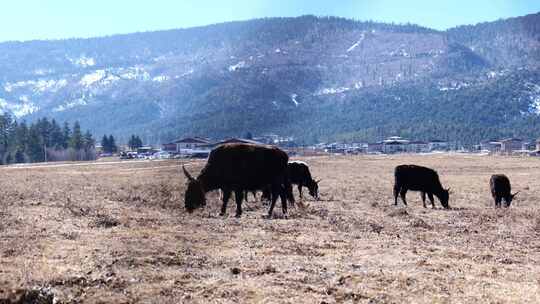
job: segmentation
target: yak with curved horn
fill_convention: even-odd
[[[272,192],[272,202],[267,215],[271,218],[278,194],[281,198],[283,214],[287,214],[287,198],[293,203],[292,189],[287,172],[288,154],[276,147],[249,144],[235,143],[221,145],[211,151],[207,163],[197,178],[192,177],[183,165],[183,171],[188,180],[188,185],[185,195],[185,208],[189,213],[206,204],[205,194],[210,191],[218,189],[223,190],[223,202],[220,215],[225,215],[228,201],[233,191],[235,192],[236,204],[236,217],[240,217],[242,213],[241,205],[243,200],[244,191],[259,190],[269,185]]]

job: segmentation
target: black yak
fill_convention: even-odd
[[[449,189],[444,189],[441,184],[437,172],[432,169],[420,166],[412,165],[400,165],[395,168],[394,176],[395,174],[395,182],[393,192],[395,200],[395,205],[397,205],[397,198],[399,193],[404,204],[407,205],[406,198],[406,194],[408,190],[417,191],[421,192],[422,199],[424,208],[426,208],[425,197],[427,193],[433,208],[435,208],[433,195],[437,196],[442,206],[447,209],[449,208]]]
[[[511,194],[511,185],[509,180],[507,176],[503,174],[497,174],[491,176],[490,181],[490,188],[492,196],[495,202],[495,208],[501,207],[501,202],[503,198],[505,201],[505,207],[510,207],[512,200],[516,196],[518,192]]]
[[[290,161],[288,164],[288,172],[290,180],[292,185],[297,185],[300,197],[302,199],[302,187],[304,186],[308,188],[310,194],[313,198],[318,199],[318,184],[321,180],[315,181],[312,177],[308,166],[305,162],[299,161]]]
[[[302,187],[307,187],[310,195],[316,199],[319,200],[318,191],[318,184],[321,180],[315,181],[312,177],[309,168],[305,162],[299,161],[290,161],[288,164],[288,173],[290,181],[292,185],[297,185],[300,197],[302,199]],[[263,189],[261,200],[271,200],[270,188]]]
[[[184,173],[189,181],[185,196],[185,208],[190,212],[205,205],[205,193],[212,190],[221,189],[223,193],[223,202],[220,215],[225,215],[228,201],[233,191],[235,192],[236,204],[236,217],[240,217],[242,213],[241,207],[244,191],[249,190],[258,190],[270,185],[273,197],[268,214],[271,218],[277,197],[281,195],[283,213],[286,214],[287,208],[286,192],[291,188],[287,175],[288,154],[276,147],[247,144],[234,143],[221,145],[211,151],[207,163],[197,178],[193,178],[183,165]]]

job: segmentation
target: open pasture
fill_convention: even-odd
[[[431,155],[363,156],[307,157],[313,177],[323,179],[320,185],[321,201],[311,201],[305,189],[303,203],[289,210],[288,218],[283,217],[278,203],[272,220],[263,219],[268,207],[250,198],[240,219],[234,218],[235,203],[230,202],[226,218],[218,215],[221,204],[218,193],[209,194],[206,208],[188,215],[183,209],[183,196],[186,183],[179,161],[142,161],[32,167],[1,167],[0,173],[0,299],[23,297],[26,290],[36,289],[45,297],[51,294],[61,303],[323,303],[472,303],[538,303],[540,299],[540,161],[533,158],[513,158],[452,154]],[[437,200],[437,209],[423,208],[418,192],[408,192],[409,207],[392,205],[393,167],[408,162],[437,169],[444,187],[451,187],[450,210],[443,210]],[[494,209],[489,190],[489,177],[496,173],[504,173],[510,178],[514,191],[521,190],[510,209]],[[195,176],[202,167],[204,160],[186,164]]]

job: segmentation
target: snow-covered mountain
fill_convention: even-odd
[[[154,141],[163,141],[190,133],[209,136],[239,135],[247,131],[288,133],[310,141],[344,135],[368,139],[372,139],[386,132],[401,132],[421,116],[403,117],[395,110],[406,105],[413,113],[420,112],[431,123],[421,129],[424,136],[440,136],[441,133],[425,131],[435,124],[476,124],[462,119],[472,105],[461,100],[469,96],[481,96],[478,91],[495,92],[502,103],[501,108],[518,111],[504,114],[515,119],[538,113],[538,71],[540,59],[539,26],[540,16],[536,14],[492,23],[461,27],[441,32],[413,25],[394,25],[329,17],[274,18],[221,24],[188,29],[120,35],[100,38],[0,43],[0,109],[27,121],[46,115],[61,120],[78,120],[97,134],[112,133],[121,137],[136,132]],[[451,109],[446,120],[434,123],[430,117],[438,117],[437,101],[451,98],[463,107]],[[501,96],[500,89],[517,79],[528,81],[527,86],[509,87],[515,105]],[[503,128],[514,128],[514,122],[507,119],[495,122]],[[433,109],[419,99],[425,94],[431,95]],[[401,92],[389,99],[390,92]],[[475,100],[479,105],[489,101]]]

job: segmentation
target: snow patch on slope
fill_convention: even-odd
[[[83,97],[81,97],[71,101],[59,106],[53,108],[52,111],[55,112],[60,112],[79,106],[87,105],[87,102],[84,95]]]
[[[91,57],[87,57],[84,55],[83,55],[78,58],[69,58],[68,56],[68,60],[73,64],[80,67],[91,67],[95,65],[96,63],[95,59]]]
[[[169,76],[163,75],[159,75],[152,78],[153,83],[154,82],[162,82],[167,81],[171,78]]]
[[[540,85],[538,84],[531,83],[527,83],[524,85],[528,88],[529,92],[529,97],[530,101],[529,106],[529,111],[537,115],[540,115]]]
[[[299,104],[299,103],[296,98],[298,95],[296,94],[291,94],[291,99],[295,105],[296,106],[300,105]]]
[[[79,84],[83,86],[88,87],[97,82],[105,78],[106,74],[106,70],[97,70],[93,72],[85,75],[84,75],[79,82]]]
[[[34,104],[27,99],[21,103],[10,103],[8,102],[4,99],[0,98],[0,111],[3,112],[11,112],[16,118],[20,118],[29,114],[31,114],[39,110],[39,107]]]
[[[11,92],[16,89],[27,88],[25,89],[30,89],[34,92],[39,93],[48,92],[46,91],[52,92],[56,92],[60,89],[66,86],[68,83],[66,79],[55,80],[53,79],[40,79],[38,80],[33,80],[21,81],[13,83],[8,82],[4,86],[4,90],[7,92]]]
[[[336,88],[324,88],[316,92],[315,95],[330,95],[343,93],[350,90],[350,88],[348,87],[338,87]]]
[[[231,72],[237,71],[238,69],[245,68],[246,66],[246,65],[245,61],[241,61],[237,63],[237,64],[229,66],[228,69]]]
[[[365,32],[362,32],[360,37],[359,40],[350,47],[348,48],[346,52],[347,52],[347,53],[352,51],[360,45],[365,38]]]

